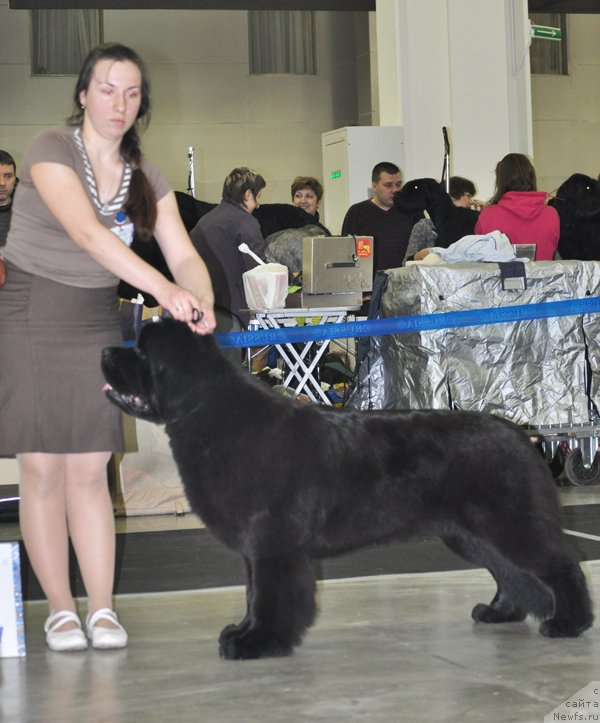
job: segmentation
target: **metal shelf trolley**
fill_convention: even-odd
[[[567,302],[600,294],[600,262],[590,261],[526,262],[524,283],[517,288],[504,284],[499,263],[467,263],[437,266],[415,265],[387,271],[387,284],[382,296],[380,316],[389,318],[481,309],[481,325],[393,334],[372,339],[369,354],[358,370],[358,382],[347,405],[360,409],[454,409],[482,411],[502,416],[524,427],[537,442],[556,476],[563,471],[573,485],[600,483],[600,455],[598,451],[600,427],[600,314],[594,313],[520,320],[504,323],[485,323],[485,310],[550,302]]]

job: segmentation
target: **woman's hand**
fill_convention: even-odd
[[[203,334],[213,333],[216,323],[212,302],[199,298],[190,291],[175,284],[165,280],[164,291],[157,296],[157,300],[162,307],[167,310],[174,319],[187,323],[190,329],[196,333]]]
[[[174,318],[186,322],[195,333],[206,334],[215,330],[216,322],[213,307],[214,301],[211,280],[206,266],[194,247],[181,220],[173,191],[169,193],[159,201],[157,207],[158,214],[155,229],[155,237],[164,255],[175,281],[174,285],[164,280],[171,288],[167,289],[163,305]],[[153,293],[159,302],[160,297]]]

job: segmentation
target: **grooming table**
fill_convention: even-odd
[[[282,383],[285,388],[293,381],[297,382],[296,393],[304,393],[314,402],[332,405],[314,373],[321,358],[328,348],[329,340],[275,344],[274,346],[286,365],[288,370]],[[317,318],[319,324],[332,324],[346,322],[353,311],[357,311],[360,307],[356,306],[326,308],[291,308],[267,310],[253,310],[248,326],[249,330],[270,330],[300,325],[310,325],[313,318]],[[247,349],[247,354],[249,370],[251,374],[251,350]],[[314,347],[315,353],[309,356],[309,352]]]

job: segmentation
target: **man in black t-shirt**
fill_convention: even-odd
[[[390,268],[401,267],[414,221],[409,216],[396,209],[393,203],[393,194],[402,187],[402,175],[398,166],[389,162],[380,162],[374,166],[372,173],[372,185],[373,195],[371,199],[353,205],[348,209],[343,222],[341,235],[365,235],[374,237],[374,272]]]

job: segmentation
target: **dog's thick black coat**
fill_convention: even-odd
[[[247,614],[239,624],[226,627],[220,635],[220,653],[225,658],[242,659],[289,654],[316,617],[314,560],[370,544],[418,535],[438,535],[454,551],[475,565],[488,567],[499,588],[490,604],[477,604],[471,613],[475,621],[493,623],[521,621],[530,613],[542,619],[540,631],[550,637],[577,636],[592,624],[593,616],[585,578],[563,536],[555,484],[545,461],[519,428],[496,417],[479,413],[444,411],[354,411],[302,404],[279,395],[224,359],[213,337],[194,335],[184,324],[170,320],[144,326],[136,349],[105,348],[102,363],[109,398],[129,414],[165,425],[173,452],[191,506],[218,539],[243,555],[247,570]]]
[[[558,245],[558,251],[561,259],[592,260],[600,260],[600,185],[597,180],[584,174],[575,173],[562,183],[556,192],[556,196],[549,201],[549,205],[553,206],[558,212],[560,220],[560,235]]]
[[[473,234],[475,225],[478,217],[478,212],[468,208],[458,207],[453,204],[450,197],[438,181],[432,178],[422,178],[412,180],[404,184],[400,190],[394,194],[394,204],[401,211],[416,219],[421,217],[425,209],[429,215],[438,235],[436,246],[446,248],[464,236]]]

